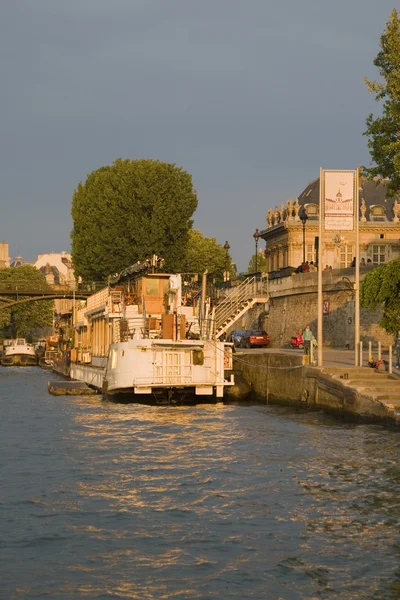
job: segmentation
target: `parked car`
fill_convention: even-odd
[[[228,335],[227,340],[229,342],[233,342],[234,346],[237,347],[241,344],[240,343],[241,339],[244,333],[246,333],[245,330],[234,330]]]
[[[243,332],[239,345],[241,348],[262,347],[268,347],[270,340],[269,335],[265,331],[261,330],[248,330]]]

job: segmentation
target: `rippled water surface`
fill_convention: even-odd
[[[53,374],[34,368],[0,370],[1,485],[0,490],[0,599],[186,599],[220,598],[288,600],[301,598],[400,599],[400,496],[399,433],[372,426],[345,425],[320,414],[297,412],[265,406],[200,405],[195,407],[158,407],[111,403],[100,398],[51,397],[47,392],[47,381]]]

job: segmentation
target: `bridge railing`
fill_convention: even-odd
[[[38,296],[43,295],[64,295],[72,297],[74,294],[85,297],[93,294],[96,288],[76,288],[76,289],[66,286],[35,286],[26,282],[17,284],[4,282],[0,282],[0,296],[18,296],[19,294],[24,295]],[[101,287],[105,287],[103,283]]]

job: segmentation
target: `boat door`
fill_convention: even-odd
[[[192,365],[192,353],[190,349],[178,349],[174,350],[170,348],[158,348],[153,350],[154,380],[154,384],[175,385],[189,385],[193,382]]]

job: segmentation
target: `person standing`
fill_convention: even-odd
[[[314,336],[311,330],[310,325],[307,325],[302,334],[304,343],[304,350],[306,355],[310,355],[310,347]]]
[[[395,336],[395,341],[394,339],[395,344],[396,354],[396,368],[399,369],[400,367],[400,331],[398,331]]]

